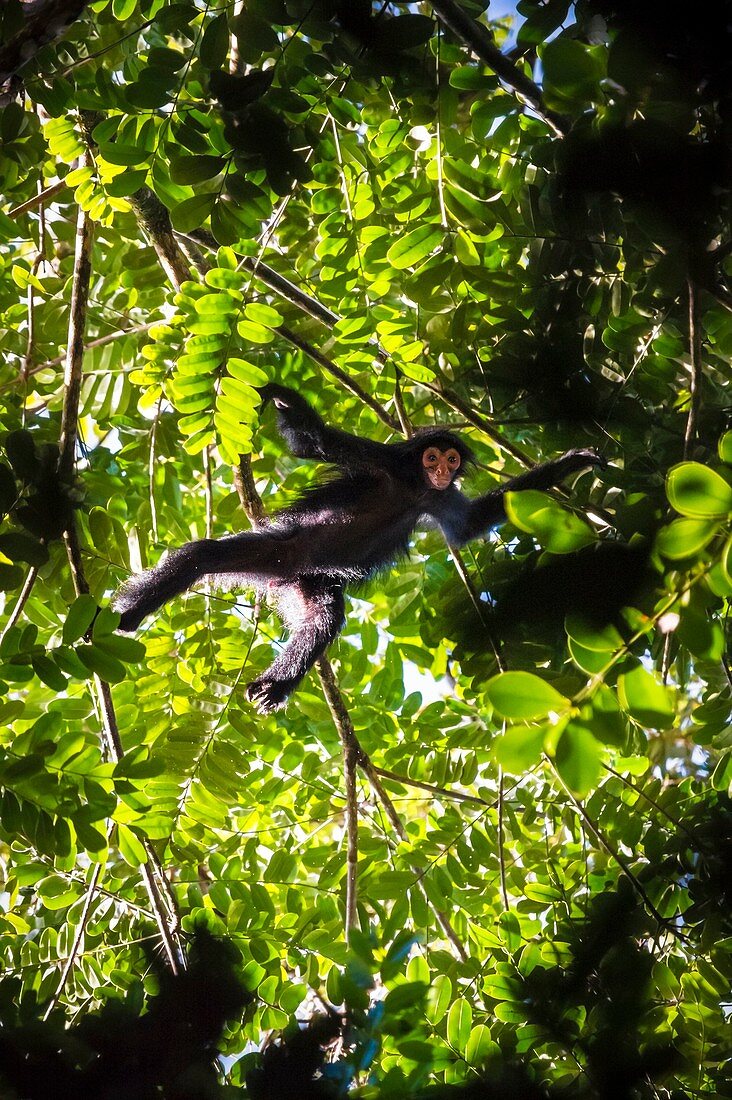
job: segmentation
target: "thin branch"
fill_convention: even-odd
[[[69,187],[69,185],[66,179],[61,179],[38,193],[16,207],[7,212],[7,216],[12,219],[16,219],[42,206],[52,199],[58,194]]]
[[[43,1015],[43,1021],[47,1020],[55,1008],[62,994],[72,968],[75,962],[81,947],[87,922],[103,868],[103,863],[97,863],[94,867],[86,895],[79,922],[69,954],[66,960],[56,989]]]
[[[431,0],[431,6],[441,22],[504,82],[524,100],[558,137],[562,137],[570,128],[570,121],[545,106],[541,91],[537,84],[523,73],[517,65],[502,53],[495,44],[488,29],[474,20],[453,0]]]
[[[59,478],[70,484],[74,475],[83,361],[83,337],[91,274],[91,221],[86,213],[79,207],[76,240],[76,249],[67,341],[67,351],[58,466]],[[184,963],[182,951],[174,933],[169,926],[162,901],[154,880],[154,863],[148,858],[141,871],[171,970],[176,974]],[[122,759],[123,751],[109,684],[94,675],[96,699],[109,759],[116,762]],[[77,596],[90,590],[84,572],[76,524],[72,516],[64,536],[71,572]]]
[[[495,804],[480,797],[463,792],[449,789],[424,781],[411,778],[381,767],[374,766],[374,772],[380,777],[407,787],[414,787],[425,791],[436,797],[492,808]]]
[[[8,633],[17,623],[29,598],[38,574],[38,566],[33,566],[28,573],[22,589],[19,595],[15,605],[0,635],[0,647]]]
[[[451,390],[431,383],[425,382],[421,384],[432,393],[444,401],[447,406],[460,413],[467,421],[486,435],[503,451],[511,455],[524,467],[529,469],[536,465],[525,453],[503,438],[488,419],[479,414],[475,413],[471,406]]]
[[[158,320],[126,328],[121,328],[89,341],[84,344],[84,352],[107,345],[128,336],[146,333],[160,323]],[[63,354],[34,367],[28,374],[34,374],[59,365],[65,361],[67,356]]]
[[[246,256],[241,258],[241,266],[267,287],[294,306],[332,330],[342,318],[314,297],[308,294],[259,258]],[[215,251],[218,247],[215,238],[207,230],[199,229],[187,234],[177,234]],[[386,365],[391,357],[381,346],[376,339],[372,338],[367,342],[367,346],[373,349],[375,358]]]
[[[700,406],[702,381],[702,338],[700,318],[699,295],[695,284],[690,277],[688,283],[689,349],[691,367],[690,394],[690,405],[685,434],[683,456],[685,460],[690,457],[696,437],[696,428]]]
[[[631,791],[643,798],[648,804],[652,806],[676,828],[687,836],[694,845],[700,845],[700,840],[683,822],[672,815],[659,803],[649,795],[640,787],[635,785],[622,774],[606,763],[603,763],[603,768],[620,781]]]
[[[504,778],[503,769],[499,766],[499,786],[498,809],[498,833],[497,840],[499,863],[499,873],[501,893],[505,911],[510,909],[506,881],[504,847]]]
[[[413,430],[405,407],[401,385],[401,373],[399,369],[395,367],[395,379],[394,402],[402,432],[407,439],[411,438],[413,434]]]
[[[58,469],[59,479],[66,484],[71,483],[74,475],[78,434],[78,421],[79,403],[82,380],[82,367],[87,306],[91,276],[91,251],[93,231],[91,218],[80,206],[77,219],[75,254],[67,343],[64,383],[64,399],[62,412]]]
[[[565,783],[554,763],[548,756],[544,759],[549,763],[554,775],[559,782],[587,828],[594,836],[601,847],[608,853],[628,879],[637,895],[660,926],[666,928],[675,935],[684,938],[682,934],[674,927],[672,918],[666,918],[660,913],[651,900],[648,894],[628,864],[590,816],[584,806]]]
[[[355,732],[350,716],[343,701],[332,667],[326,657],[321,657],[316,664],[325,696],[342,740],[351,746],[358,764],[365,773],[391,824],[402,842],[408,842],[407,832],[389,796],[381,783],[378,772],[362,747]],[[464,961],[468,958],[465,948],[454,930],[446,913],[434,905],[426,893],[423,881],[424,870],[413,864],[412,869],[417,877],[417,882],[444,935],[452,945],[457,956]]]
[[[241,258],[242,267],[264,284],[300,310],[331,328],[337,324],[341,317],[316,299],[306,293],[259,258],[246,256]],[[177,236],[189,238],[198,244],[215,251],[219,246],[211,233],[203,229],[198,229],[186,234],[177,233]]]
[[[343,386],[372,410],[376,416],[394,432],[399,432],[400,428],[399,422],[382,408],[380,404],[344,371],[309,342],[284,325],[280,325],[276,330],[283,338],[306,354],[324,370],[340,381]]]
[[[324,694],[341,741],[343,752],[346,800],[347,862],[345,934],[348,944],[353,929],[357,927],[358,847],[358,809],[356,785],[356,768],[365,756],[358,741],[329,661],[323,655],[316,664]]]

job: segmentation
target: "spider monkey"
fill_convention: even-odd
[[[263,406],[271,400],[277,410],[278,427],[294,456],[329,462],[342,472],[336,479],[308,490],[296,503],[277,514],[264,530],[191,542],[171,552],[157,567],[134,577],[118,592],[113,606],[121,613],[120,630],[133,631],[147,616],[206,576],[216,576],[225,584],[267,588],[291,634],[288,643],[270,667],[247,687],[248,698],[265,714],[280,708],[315,662],[344,626],[344,587],[364,581],[407,552],[410,537],[422,517],[434,520],[451,544],[462,545],[505,519],[504,494],[508,491],[549,488],[575,472],[604,462],[593,449],[574,449],[471,501],[454,484],[475,462],[471,450],[459,436],[444,428],[424,428],[409,440],[388,444],[368,440],[329,426],[296,391],[278,384],[267,384],[260,390]]]

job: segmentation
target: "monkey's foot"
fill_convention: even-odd
[[[289,696],[297,684],[291,680],[274,680],[263,677],[249,684],[245,690],[248,698],[260,713],[266,715],[284,707]]]

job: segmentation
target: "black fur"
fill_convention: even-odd
[[[267,529],[193,542],[171,552],[156,568],[132,578],[118,594],[113,605],[121,614],[120,630],[134,631],[146,616],[208,575],[218,576],[228,585],[254,586],[272,593],[291,635],[286,648],[264,674],[248,686],[248,696],[264,714],[279,708],[339,632],[344,624],[344,588],[347,583],[363,581],[407,552],[410,537],[422,516],[434,520],[451,543],[459,545],[478,536],[505,518],[503,500],[506,490],[549,488],[571,473],[601,462],[593,450],[573,450],[472,501],[464,497],[452,482],[445,490],[434,489],[427,480],[421,458],[427,447],[455,448],[462,458],[458,476],[474,463],[471,451],[460,437],[443,428],[425,429],[406,441],[386,445],[329,427],[297,392],[272,383],[261,390],[264,403],[271,399],[277,408],[279,428],[294,455],[330,462],[343,471],[343,475],[306,493],[298,502],[276,515]]]

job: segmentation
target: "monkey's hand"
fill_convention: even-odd
[[[592,448],[575,448],[565,453],[559,460],[564,476],[595,466],[605,469],[608,464],[607,460]]]

